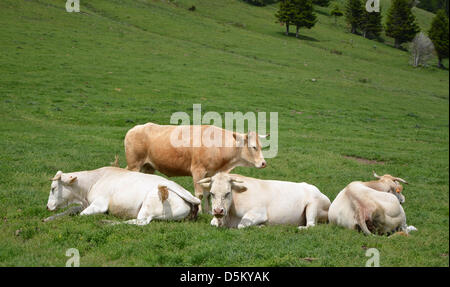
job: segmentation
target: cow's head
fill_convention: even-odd
[[[233,136],[236,141],[237,147],[242,147],[241,158],[246,166],[254,166],[257,168],[265,168],[267,165],[262,153],[262,147],[261,143],[260,138],[265,138],[269,135],[259,135],[255,132],[251,131],[250,133],[244,134],[234,133]]]
[[[231,206],[233,202],[233,192],[242,192],[247,190],[242,181],[235,177],[226,173],[218,173],[212,177],[204,178],[198,182],[201,186],[210,192],[211,196],[211,202],[212,206],[213,214],[218,219],[219,226],[223,225],[222,218],[228,215]]]
[[[47,205],[47,209],[51,211],[68,206],[69,204],[73,202],[74,198],[73,186],[77,179],[77,177],[65,174],[61,171],[58,171],[55,176],[51,179],[52,183]]]
[[[396,196],[400,203],[402,204],[405,202],[405,198],[403,194],[402,195],[403,187],[400,183],[408,184],[408,182],[403,179],[398,177],[394,177],[388,174],[382,175],[384,176],[379,176],[374,172],[373,171],[374,176],[379,179],[379,181],[384,183],[389,186],[389,193],[391,193]]]

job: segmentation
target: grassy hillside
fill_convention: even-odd
[[[0,4],[0,163],[0,266],[65,266],[67,248],[79,248],[82,266],[193,266],[365,266],[365,249],[374,247],[380,250],[382,266],[448,266],[449,226],[449,121],[449,88],[448,72],[434,68],[413,68],[408,65],[408,53],[348,33],[342,18],[339,25],[323,13],[319,13],[319,23],[312,30],[301,30],[301,39],[283,36],[283,27],[275,23],[276,6],[256,7],[234,0],[155,1],[151,0],[101,0],[81,1],[81,13],[66,13],[63,0],[2,0]],[[203,112],[254,111],[279,112],[279,154],[270,160],[266,169],[237,168],[234,172],[261,178],[308,182],[315,185],[332,200],[352,180],[371,180],[371,171],[394,174],[411,182],[404,190],[406,198],[404,206],[409,223],[420,230],[407,237],[368,237],[356,232],[325,224],[302,232],[292,226],[271,226],[241,230],[217,229],[209,226],[210,216],[202,214],[196,222],[153,222],[147,226],[103,226],[99,220],[114,216],[71,217],[47,223],[40,221],[51,214],[45,208],[50,187],[49,179],[59,170],[70,171],[93,169],[109,164],[118,153],[124,166],[123,139],[126,131],[135,125],[150,121],[168,125],[172,112],[185,111],[191,114],[193,103],[201,103]],[[189,190],[193,190],[191,177],[173,178]],[[431,14],[417,9],[421,25],[430,23]],[[186,9],[193,5],[197,8],[192,12]],[[305,257],[318,258],[310,263]]]
[[[422,32],[428,34],[434,14],[425,10],[415,7],[411,9]],[[329,7],[321,7],[317,6],[316,9],[318,12],[324,15],[329,15],[334,5],[338,5],[342,11],[345,11],[347,0],[334,0],[336,1],[331,1]],[[382,23],[384,28],[387,18],[387,13],[391,5],[392,0],[380,0],[380,7],[383,18]],[[384,30],[381,35],[387,45],[394,46],[394,39],[386,36],[385,35]],[[340,22],[344,28],[346,24],[345,19],[345,14],[340,21]],[[404,44],[404,48],[408,48],[408,44]],[[326,19],[321,18],[321,24]],[[429,64],[436,64],[437,60],[432,63]],[[349,30],[349,28],[346,29]]]

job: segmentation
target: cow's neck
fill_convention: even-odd
[[[374,189],[378,191],[384,192],[388,192],[390,189],[389,185],[386,184],[386,183],[379,181],[370,181],[368,182],[363,182],[363,184],[370,188]]]
[[[104,175],[105,171],[103,168],[95,170],[87,171],[83,171],[70,173],[71,176],[77,177],[76,185],[74,185],[72,190],[73,192],[73,198],[71,203],[79,203],[86,207],[89,205],[88,199],[88,195],[90,190],[95,183]]]
[[[231,158],[230,160],[221,171],[227,172],[228,173],[229,172],[236,167],[241,166],[248,166],[248,164],[244,159],[243,161],[242,156],[243,148],[237,148],[236,152],[235,153]]]
[[[242,218],[240,218],[237,214],[236,207],[234,203],[234,201],[230,207],[229,211],[225,217],[223,218],[224,222],[224,225],[228,227],[237,227]]]

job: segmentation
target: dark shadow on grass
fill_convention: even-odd
[[[300,34],[299,33],[299,37],[296,39],[303,40],[314,42],[318,42],[320,41],[312,37],[307,36]],[[295,39],[295,31],[294,33],[290,32],[288,36],[287,34],[287,37],[294,37]],[[286,37],[286,36],[285,32],[279,32],[276,34],[284,36]]]

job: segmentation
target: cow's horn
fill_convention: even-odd
[[[61,179],[61,173],[58,173],[56,176],[49,180],[53,181]]]
[[[231,178],[231,181],[237,183],[244,183],[244,181],[234,178]]]
[[[398,177],[394,177],[395,182],[396,181],[399,181],[403,183],[408,184],[408,182],[403,179]]]
[[[207,178],[202,179],[196,183],[200,184],[207,183],[211,182],[211,177],[207,177]]]
[[[374,170],[373,173],[374,177],[378,178],[378,179],[382,178],[376,174]]]

